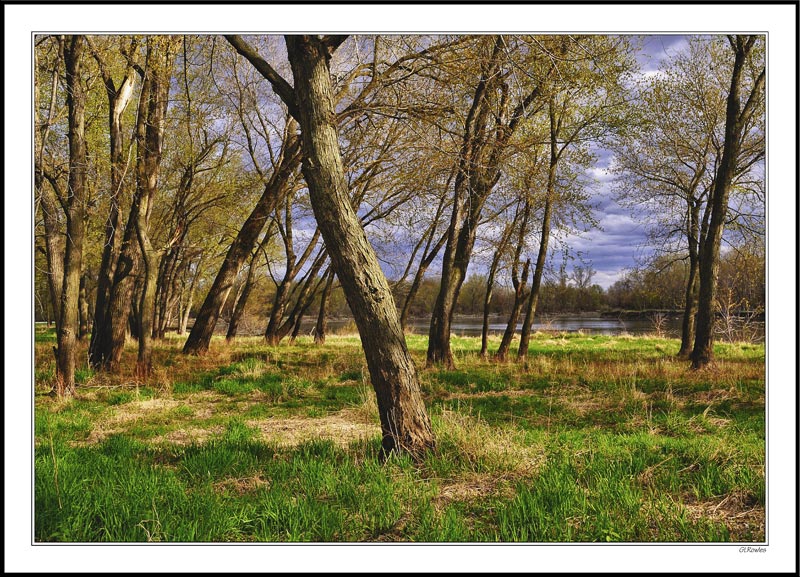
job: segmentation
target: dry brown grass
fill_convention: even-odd
[[[344,448],[355,442],[363,442],[380,435],[380,427],[377,421],[370,423],[364,421],[359,413],[348,408],[335,414],[317,418],[301,417],[257,419],[245,421],[248,425],[258,429],[261,439],[280,447],[292,447],[313,440],[329,440]]]
[[[214,490],[219,493],[232,493],[241,496],[255,491],[262,488],[269,488],[270,484],[270,480],[265,478],[260,474],[256,474],[252,476],[236,478],[227,478],[217,482],[212,485]]]
[[[503,473],[521,477],[533,474],[545,461],[545,447],[528,442],[521,431],[508,428],[493,427],[473,416],[443,408],[435,421],[434,432],[436,437],[446,444],[454,445],[461,459],[470,464],[472,472],[478,472],[486,470],[496,473]]]
[[[752,497],[745,493],[733,491],[721,498],[699,501],[690,497],[685,500],[683,506],[692,521],[705,520],[722,523],[727,527],[733,541],[763,540],[765,534],[765,526],[766,518],[764,506],[758,505]]]

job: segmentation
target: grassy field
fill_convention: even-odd
[[[183,340],[173,336],[156,345],[154,376],[144,384],[132,378],[136,345],[129,343],[121,375],[104,375],[80,368],[77,396],[62,402],[49,395],[54,380],[53,332],[37,327],[35,349],[35,540],[64,542],[357,541],[466,542],[757,542],[765,540],[765,352],[763,344],[720,343],[715,366],[697,372],[674,358],[679,342],[665,338],[536,333],[527,365],[480,360],[478,338],[453,338],[458,370],[419,369],[438,448],[419,463],[396,456],[382,463],[377,412],[358,337],[332,335],[322,348],[301,337],[293,346],[267,347],[260,338],[242,338],[232,347],[215,338],[210,355],[200,358],[181,355]],[[427,338],[411,334],[407,340],[419,367],[423,367]]]

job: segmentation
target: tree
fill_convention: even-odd
[[[495,354],[495,358],[501,361],[505,360],[513,338],[515,334],[521,308],[526,295],[526,291],[531,263],[530,259],[526,259],[520,275],[519,268],[525,241],[531,210],[531,199],[529,194],[525,194],[518,207],[515,219],[517,227],[517,241],[514,251],[511,264],[511,274],[514,291],[514,299],[511,312],[498,350]]]
[[[502,257],[506,250],[508,242],[511,238],[513,231],[512,223],[507,223],[502,233],[489,269],[486,279],[486,287],[484,297],[480,355],[482,359],[487,358],[490,308],[494,293],[495,279],[500,263]]]
[[[239,38],[228,37],[229,41],[254,64],[289,108],[290,113],[300,122],[304,156],[302,171],[308,186],[313,210],[337,276],[341,283],[359,330],[373,386],[376,392],[383,436],[382,447],[385,452],[400,451],[419,456],[434,445],[430,423],[422,401],[416,369],[407,349],[394,302],[388,284],[351,203],[339,150],[329,64],[332,53],[345,37],[285,36],[286,45],[295,85],[291,87],[273,68]]]
[[[191,331],[183,349],[184,354],[205,354],[208,350],[215,327],[236,278],[245,262],[253,250],[272,213],[295,187],[294,175],[300,164],[301,157],[297,123],[290,117],[280,126],[274,121],[270,122],[258,111],[259,101],[257,96],[248,92],[239,76],[235,55],[232,63],[233,95],[229,97],[244,134],[247,152],[258,179],[263,184],[263,191],[230,246],[198,313]],[[260,145],[268,151],[270,163],[269,168],[262,166],[263,160],[259,154]],[[248,108],[254,109],[256,119],[250,118]],[[234,41],[230,43],[238,52],[240,47]]]
[[[107,58],[91,37],[87,37],[88,45],[99,67],[108,102],[108,120],[110,177],[108,195],[110,206],[106,222],[102,258],[98,275],[98,284],[94,309],[93,327],[89,348],[89,363],[96,368],[104,366],[110,357],[111,329],[109,308],[111,291],[122,241],[122,229],[120,225],[120,195],[127,166],[127,158],[125,154],[122,117],[132,98],[137,74],[135,70],[133,59],[138,42],[137,38],[131,38],[129,46],[125,54],[127,62],[122,79],[117,87]]]
[[[510,140],[522,119],[535,111],[535,102],[542,91],[542,79],[537,79],[512,106],[508,78],[513,68],[508,55],[512,52],[505,37],[500,35],[484,39],[480,56],[481,72],[472,97],[472,102],[464,123],[461,146],[454,186],[454,202],[443,259],[440,290],[431,319],[427,359],[428,365],[441,364],[451,369],[454,365],[450,344],[450,327],[461,287],[465,278],[476,237],[477,228],[486,200],[501,176],[500,163],[508,147]],[[543,77],[549,76],[556,66],[551,63]]]
[[[263,239],[251,256],[248,265],[248,271],[239,295],[235,302],[228,326],[226,337],[226,342],[231,343],[235,338],[248,300],[253,288],[256,283],[256,272],[258,260],[260,254],[266,254],[265,245],[269,242],[272,231],[268,230]]]
[[[86,45],[84,36],[74,35],[64,39],[64,57],[67,91],[69,156],[69,181],[65,204],[67,239],[64,258],[64,275],[60,303],[60,319],[57,337],[57,367],[56,390],[58,396],[62,397],[73,392],[75,385],[76,350],[79,328],[79,296],[85,227],[87,154],[85,136],[85,118],[86,94],[82,78]]]
[[[61,185],[52,167],[45,166],[45,151],[51,135],[51,129],[57,118],[57,103],[60,69],[63,60],[64,38],[55,38],[53,42],[47,42],[53,55],[44,63],[38,54],[38,50],[34,51],[37,69],[35,74],[34,101],[36,116],[34,163],[34,180],[35,190],[39,201],[36,205],[41,209],[44,232],[44,247],[47,266],[47,279],[50,301],[55,319],[57,331],[60,321],[60,306],[64,275],[64,241],[60,219],[63,194]],[[44,90],[39,79],[49,73],[51,78],[45,115],[42,110],[40,91]]]
[[[699,370],[713,360],[713,349],[715,314],[715,303],[718,278],[720,246],[728,209],[728,201],[742,146],[742,136],[744,131],[757,109],[763,106],[763,92],[765,80],[765,67],[756,53],[756,64],[750,61],[759,38],[755,36],[736,35],[727,37],[734,54],[734,60],[726,106],[725,133],[721,158],[716,173],[710,200],[710,215],[706,239],[701,250],[700,261],[700,280],[695,342],[691,355],[692,367]],[[746,90],[746,76],[748,65],[754,67],[756,75],[742,105],[742,89]]]
[[[638,212],[640,219],[648,223],[648,245],[654,249],[650,258],[654,263],[663,256],[686,261],[688,266],[684,289],[680,357],[687,359],[693,347],[698,302],[700,255],[706,238],[710,215],[710,194],[715,185],[716,169],[721,160],[725,129],[725,112],[732,60],[722,38],[694,37],[689,40],[687,48],[666,61],[655,74],[632,87],[630,120],[621,127],[613,144],[615,151],[614,168],[618,201]],[[743,130],[743,144],[732,187],[735,198],[728,205],[753,206],[747,190],[748,183],[758,184],[752,180],[754,170],[764,158],[764,136],[754,117],[751,129]],[[740,211],[730,213],[728,227],[739,220],[741,229],[751,226],[750,219]]]
[[[284,135],[284,142],[278,162],[266,183],[262,194],[231,245],[199,312],[183,350],[184,354],[203,354],[207,352],[215,326],[234,281],[242,265],[252,250],[271,212],[279,201],[286,195],[291,185],[291,176],[298,166],[300,158],[300,141],[296,134],[293,123],[287,123]]]

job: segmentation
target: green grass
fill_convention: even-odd
[[[201,360],[180,355],[180,341],[166,338],[154,351],[165,372],[145,383],[131,378],[135,350],[126,350],[122,375],[81,372],[76,397],[60,402],[47,393],[53,365],[49,332],[37,330],[35,379],[35,539],[42,542],[381,541],[452,542],[758,542],[764,540],[765,458],[764,345],[717,344],[717,364],[704,371],[690,371],[686,362],[674,360],[678,342],[669,339],[535,334],[526,365],[480,360],[478,338],[454,338],[457,370],[423,369],[426,337],[409,335],[409,348],[420,368],[421,383],[437,441],[437,447],[418,463],[399,455],[382,461],[375,403],[358,338],[333,336],[322,348],[302,337],[292,346],[266,347],[260,339],[242,339],[231,349],[215,338],[211,353]]]

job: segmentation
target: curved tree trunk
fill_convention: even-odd
[[[525,300],[525,294],[531,262],[527,258],[520,277],[518,271],[519,264],[524,247],[531,209],[530,195],[526,191],[521,218],[518,211],[514,220],[519,223],[517,243],[514,252],[512,266],[512,281],[514,288],[514,301],[508,323],[495,358],[501,361],[505,360],[515,333],[520,311]]]
[[[505,330],[498,350],[495,354],[495,358],[500,361],[505,361],[512,341],[514,337],[520,313],[525,297],[525,292],[531,263],[529,258],[525,263],[520,277],[515,283],[515,288],[514,301],[507,325]]]
[[[375,254],[351,204],[341,160],[334,114],[331,82],[328,62],[330,45],[321,39],[305,36],[285,36],[295,84],[294,94],[302,131],[304,158],[302,168],[309,190],[313,210],[332,262],[358,326],[373,386],[376,392],[383,437],[383,451],[404,451],[419,457],[434,445],[430,422],[422,400],[416,368],[408,351],[391,291]]]

